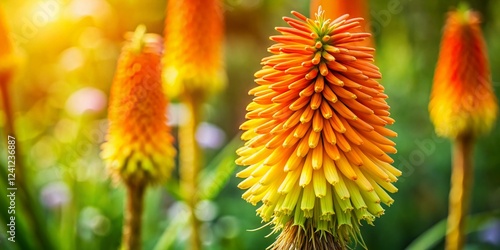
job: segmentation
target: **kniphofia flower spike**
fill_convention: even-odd
[[[0,9],[0,84],[6,84],[8,83],[12,75],[18,60],[14,52],[14,47],[9,37],[9,32],[3,11],[4,10]]]
[[[282,34],[270,37],[275,43],[268,50],[272,55],[261,60],[263,67],[255,74],[257,86],[248,92],[255,97],[247,107],[247,120],[239,127],[246,132],[241,135],[246,144],[237,151],[239,157],[237,163],[246,167],[236,175],[244,180],[238,186],[247,190],[242,197],[252,204],[263,203],[256,211],[262,219],[274,225],[275,231],[284,230],[272,247],[276,249],[287,249],[293,245],[296,249],[308,249],[316,244],[317,249],[333,249],[332,242],[343,248],[352,237],[359,241],[359,224],[363,219],[370,224],[385,212],[380,203],[392,204],[393,200],[385,191],[396,192],[397,188],[393,184],[402,173],[391,165],[393,161],[387,153],[396,153],[395,144],[387,138],[397,134],[385,127],[395,121],[389,117],[389,107],[385,100],[384,87],[375,80],[381,77],[379,70],[373,63],[373,48],[354,45],[352,44],[369,37],[369,33],[352,32],[361,22],[363,18],[349,18],[347,14],[334,20],[324,18],[323,12],[320,7],[315,19],[310,19],[297,12],[291,12],[296,18],[283,17],[290,27],[279,27],[275,29]]]
[[[185,0],[181,1],[168,1],[166,10],[165,31],[165,53],[163,61],[164,65],[164,82],[169,90],[167,94],[173,98],[182,98],[186,95],[191,96],[195,96],[200,99],[204,99],[217,92],[223,88],[225,84],[225,76],[222,58],[222,48],[224,25],[222,2],[219,0]]]
[[[473,154],[474,142],[477,136],[488,133],[493,126],[498,111],[497,100],[491,84],[491,78],[485,43],[481,31],[479,13],[470,10],[467,6],[463,5],[458,10],[449,12],[443,34],[439,57],[434,77],[434,81],[429,106],[430,116],[438,135],[450,138],[453,142],[453,159],[452,164],[451,187],[449,197],[449,211],[447,223],[446,249],[462,249],[465,241],[465,222],[468,213],[474,172],[473,163]]]
[[[106,142],[103,146],[102,158],[106,160],[108,169],[116,179],[120,179],[127,183],[138,183],[142,184],[159,183],[166,180],[169,176],[174,163],[175,150],[172,145],[173,138],[170,133],[170,129],[167,125],[166,120],[167,101],[162,88],[161,79],[161,67],[160,63],[162,52],[162,38],[155,34],[145,34],[145,26],[139,26],[135,33],[129,37],[130,40],[126,42],[121,52],[111,90],[109,108],[109,129]]]
[[[480,17],[478,12],[467,10],[462,10],[449,12],[443,35],[439,57],[435,72],[434,80],[429,107],[430,116],[438,135],[453,139],[462,134],[470,133],[476,135],[483,134],[490,131],[495,121],[498,110],[497,101],[491,83],[491,77],[485,44],[480,27]]]

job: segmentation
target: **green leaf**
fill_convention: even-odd
[[[2,178],[0,181],[0,196],[2,197],[0,200],[0,207],[2,208],[0,211],[0,222],[3,226],[1,228],[4,239],[0,240],[0,249],[6,249],[10,250],[17,249],[32,249],[35,241],[33,238],[32,232],[28,229],[32,228],[29,226],[24,218],[23,213],[24,212],[20,207],[19,201],[16,198],[15,218],[16,216],[15,225],[15,234],[15,243],[7,240],[10,235],[6,233],[9,230],[7,224],[10,223],[10,216],[13,215],[8,213],[9,202],[10,202],[9,198],[5,198],[8,194],[7,188],[7,184],[3,180],[8,178]],[[7,176],[6,170],[6,166],[0,165],[0,172],[2,177]]]
[[[408,250],[412,250],[431,249],[437,245],[441,241],[445,238],[446,232],[446,218],[433,226],[418,237],[405,249]],[[500,219],[500,210],[495,210],[493,211],[487,212],[474,215],[470,215],[467,221],[466,228],[466,233],[470,233],[478,231],[484,228],[484,225],[490,221],[495,218]]]
[[[230,177],[233,173],[236,166],[235,162],[236,158],[236,154],[235,152],[237,148],[241,142],[239,134],[238,136],[234,137],[208,165],[202,173],[199,188],[200,195],[200,199],[212,199],[216,197],[225,185]]]
[[[183,198],[181,192],[179,182],[176,178],[171,178],[165,183],[165,187],[168,193],[172,195],[176,200],[183,200]]]
[[[155,247],[152,249],[157,250],[172,249],[172,245],[174,244],[176,239],[179,239],[176,236],[181,230],[183,228],[187,225],[186,224],[189,220],[190,219],[185,216],[175,216],[170,222],[166,229],[163,232]]]

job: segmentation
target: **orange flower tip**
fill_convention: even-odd
[[[298,18],[304,21],[308,20],[308,18],[300,13],[296,11],[291,11],[291,15],[292,14]]]
[[[325,68],[323,68],[320,70],[320,74],[323,76],[326,76],[329,72],[329,70]],[[319,88],[315,87],[315,92],[320,92],[324,89],[323,88]]]
[[[203,8],[199,8],[201,3],[200,1],[168,1],[166,8],[166,14],[164,34],[165,40],[165,51],[162,62],[163,64],[163,76],[164,86],[168,87],[166,92],[171,98],[180,99],[192,98],[202,102],[224,89],[227,82],[227,78],[223,68],[223,60],[221,60],[224,35],[224,18],[221,14],[223,5],[218,1],[203,1]],[[204,60],[196,60],[201,56]]]
[[[309,52],[316,52],[317,49],[313,46],[306,46],[304,49]]]
[[[321,55],[320,53],[316,53],[314,57],[311,61],[312,64],[314,65],[318,65],[320,63],[321,59]],[[306,77],[308,77],[307,74]]]

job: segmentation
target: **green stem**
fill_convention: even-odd
[[[39,245],[46,249],[54,249],[51,243],[49,236],[46,232],[44,224],[40,216],[37,216],[36,205],[28,189],[25,173],[25,169],[21,155],[21,151],[15,131],[13,109],[8,86],[11,79],[11,72],[0,72],[0,94],[2,101],[2,105],[4,112],[6,121],[5,124],[5,135],[16,138],[16,147],[14,155],[16,164],[15,167],[16,185],[19,190],[20,205],[23,209],[26,215],[26,219],[32,227]]]
[[[464,233],[465,227],[465,223],[468,212],[471,193],[471,189],[473,180],[473,166],[472,162],[473,156],[473,137],[469,135],[458,136],[454,144],[453,155],[453,163],[451,179],[451,187],[449,197],[449,211],[447,223],[446,248],[448,250],[453,250],[462,249],[465,241]]]
[[[0,77],[3,81],[0,84],[0,92],[2,99],[2,104],[4,111],[6,121],[5,124],[5,132],[6,136],[11,136],[17,139],[15,131],[14,122],[14,118],[12,104],[9,92],[8,86],[10,79],[9,73],[4,72]],[[21,155],[20,150],[21,152],[19,145],[16,140],[16,148],[15,152],[16,164],[16,181],[20,183],[24,183],[24,166],[19,156]]]
[[[127,196],[123,230],[122,237],[122,249],[127,250],[137,250],[141,249],[141,239],[142,223],[143,203],[146,185],[142,184],[134,185],[130,184],[126,184],[126,188]]]
[[[190,209],[190,221],[192,233],[191,236],[191,245],[190,249],[195,250],[200,250],[201,248],[200,231],[199,233],[200,223],[195,214],[195,210],[199,199],[198,190],[198,178],[200,170],[200,150],[195,137],[196,129],[199,123],[201,103],[198,99],[191,96],[186,98],[183,103],[186,105],[188,110],[186,123],[179,127],[179,144],[180,150],[179,154],[180,160],[180,165],[181,191],[182,189],[184,199],[187,203]]]

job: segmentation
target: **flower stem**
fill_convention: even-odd
[[[146,184],[138,184],[134,185],[129,183],[126,186],[127,195],[125,215],[123,232],[122,237],[122,250],[132,250],[141,249],[141,229],[143,206],[143,201],[146,188]]]
[[[453,163],[451,179],[451,187],[449,197],[449,211],[447,223],[446,248],[448,250],[453,250],[462,249],[465,241],[464,236],[465,223],[469,208],[469,204],[472,184],[473,180],[473,166],[472,162],[473,156],[473,137],[470,135],[462,135],[457,138],[454,144],[453,153]]]
[[[6,121],[5,122],[5,135],[16,138],[16,148],[14,152],[15,160],[15,168],[16,182],[20,191],[20,200],[25,212],[26,218],[32,226],[34,233],[35,234],[39,245],[46,249],[53,249],[53,245],[48,235],[47,235],[42,217],[38,216],[34,208],[37,207],[32,196],[28,188],[25,173],[25,169],[21,155],[21,148],[17,140],[14,123],[13,106],[12,108],[11,96],[8,88],[12,72],[0,72],[0,97]]]
[[[17,138],[16,135],[14,125],[14,118],[10,95],[8,89],[8,85],[10,81],[10,73],[0,73],[0,93],[2,101],[2,104],[5,116],[6,121],[5,122],[5,132],[6,136],[11,136]],[[21,160],[20,155],[20,148],[18,143],[16,143],[15,157],[16,159],[16,180],[20,183],[24,183],[24,167]]]
[[[306,222],[304,226],[294,225],[291,221],[287,223],[280,234],[272,245],[267,248],[267,250],[286,250],[290,249],[313,250],[346,250],[349,249],[344,240],[339,240],[340,235],[334,236],[329,232],[318,230],[310,222]]]
[[[200,150],[195,138],[196,129],[199,124],[201,104],[200,99],[190,95],[183,100],[184,105],[186,105],[188,110],[186,123],[179,127],[179,147],[181,188],[184,199],[187,203],[190,209],[190,221],[192,233],[191,236],[191,244],[190,249],[195,250],[200,250],[201,248],[200,231],[199,233],[200,223],[195,214],[195,209],[199,199],[198,192],[198,175],[200,171]]]

